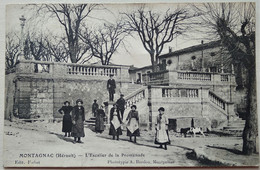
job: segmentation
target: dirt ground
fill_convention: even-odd
[[[81,139],[84,143],[79,143],[73,144],[73,137],[65,137],[61,130],[61,123],[36,122],[32,123],[26,122],[16,122],[4,121],[4,165],[11,167],[18,166],[26,167],[30,166],[35,167],[57,166],[72,167],[102,167],[106,166],[115,167],[136,167],[151,166],[155,167],[176,166],[188,167],[201,166],[255,166],[259,163],[259,155],[247,156],[241,155],[242,145],[242,137],[222,137],[211,134],[206,134],[206,138],[198,135],[194,138],[189,136],[187,138],[181,137],[178,133],[170,132],[171,143],[166,150],[158,148],[154,143],[154,131],[141,131],[141,136],[137,138],[137,143],[131,143],[126,135],[125,130],[119,141],[113,139],[108,134],[108,129],[101,134],[93,132],[90,128],[85,128],[85,137]]]

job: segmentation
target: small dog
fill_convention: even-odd
[[[205,136],[203,132],[201,127],[191,127],[189,131],[189,132],[186,133],[192,133],[194,138],[196,135],[196,134],[200,133],[199,134],[203,135],[204,138]]]
[[[185,138],[188,132],[189,132],[191,128],[182,128],[180,129],[181,137],[183,134]]]

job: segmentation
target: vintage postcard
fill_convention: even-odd
[[[235,2],[229,3],[224,1],[212,3],[179,3],[175,2],[151,3],[42,3],[5,4],[5,78],[3,153],[4,167],[213,167],[259,167],[259,158],[256,74],[256,2]]]

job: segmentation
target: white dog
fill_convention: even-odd
[[[200,134],[203,135],[204,138],[205,136],[203,132],[201,127],[191,127],[189,131],[189,133],[192,133],[193,135],[194,138],[198,132]]]

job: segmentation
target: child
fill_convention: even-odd
[[[139,118],[138,111],[135,110],[137,109],[136,105],[132,105],[131,108],[131,109],[126,119],[127,120],[129,120],[127,126],[127,136],[130,136],[130,140],[132,143],[132,136],[134,136],[134,143],[136,143],[136,136],[140,136],[139,127]]]
[[[73,123],[71,136],[75,138],[73,143],[79,142],[77,143],[83,143],[80,138],[85,136],[84,131],[84,124],[85,118],[84,107],[82,106],[83,102],[81,99],[78,99],[76,102],[76,106],[74,106],[72,113],[72,123]]]
[[[159,114],[156,119],[155,130],[156,130],[155,143],[155,144],[159,144],[161,146],[158,148],[162,148],[162,145],[164,145],[166,151],[167,149],[167,144],[170,144],[169,136],[168,135],[168,120],[164,113],[165,109],[162,107],[158,108]]]

